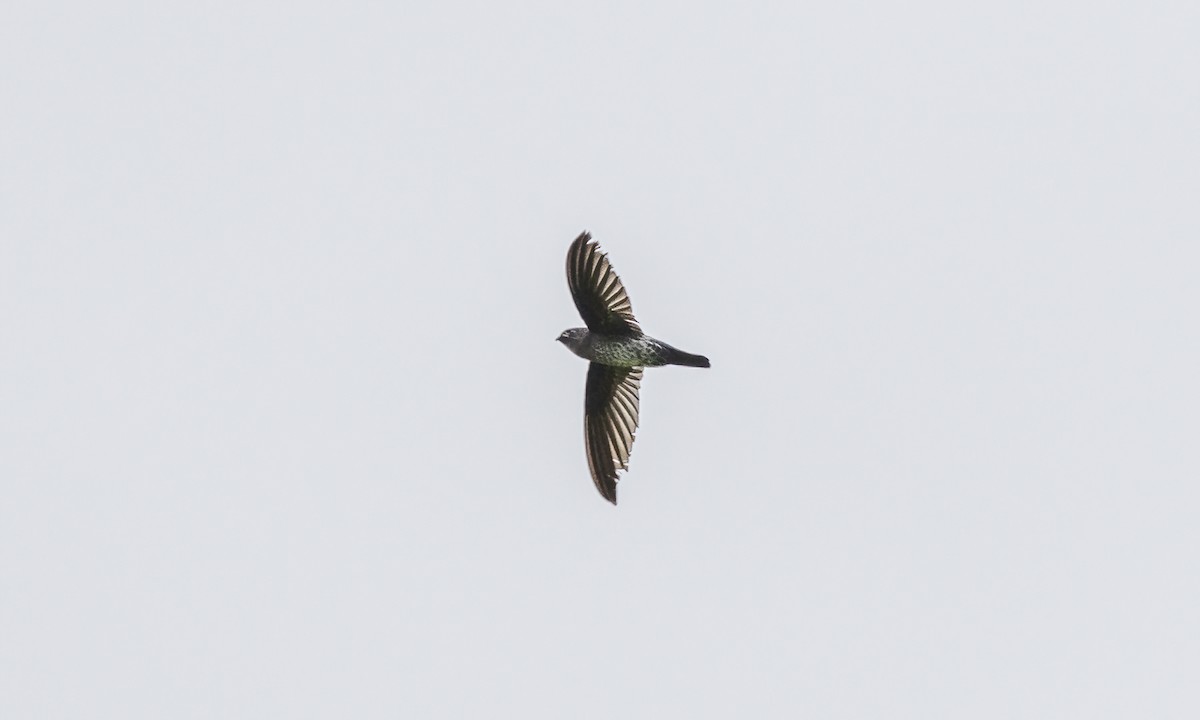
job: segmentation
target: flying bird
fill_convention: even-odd
[[[633,313],[628,294],[604,254],[586,230],[573,241],[568,251],[566,265],[568,284],[575,304],[587,327],[567,329],[557,339],[575,354],[590,361],[586,382],[584,423],[587,460],[595,486],[604,498],[615,505],[617,501],[616,488],[619,470],[627,470],[634,437],[639,421],[639,391],[644,367],[671,365],[709,368],[711,363],[706,357],[685,352],[643,333]]]

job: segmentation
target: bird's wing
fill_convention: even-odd
[[[640,332],[639,326],[634,316],[629,298],[620,280],[612,268],[606,256],[592,239],[589,233],[585,231],[570,245],[566,265],[568,282],[572,296],[580,314],[590,330],[606,334],[622,335]]]
[[[601,495],[611,503],[616,504],[617,471],[627,469],[639,417],[639,391],[643,368],[625,368],[608,366],[593,362],[589,366],[586,386],[585,407],[585,440],[589,468],[595,484]]]

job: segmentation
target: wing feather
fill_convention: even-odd
[[[639,419],[639,394],[642,368],[623,368],[590,363],[588,372],[585,403],[585,443],[590,471],[597,489],[605,499],[616,505],[616,487],[619,470],[627,470]]]
[[[627,292],[605,255],[587,232],[583,232],[571,245],[568,251],[566,266],[569,288],[579,313],[590,330],[601,333],[618,335],[640,333],[640,328],[634,316]]]

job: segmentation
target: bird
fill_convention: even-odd
[[[683,351],[643,333],[634,315],[628,294],[606,255],[585,230],[569,246],[566,261],[566,274],[573,301],[587,327],[564,330],[556,339],[576,355],[590,361],[586,381],[584,409],[584,428],[586,455],[593,482],[603,498],[616,506],[618,472],[628,470],[633,441],[639,422],[639,393],[644,368],[668,365],[710,368],[708,357]]]

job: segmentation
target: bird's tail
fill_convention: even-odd
[[[688,353],[671,347],[671,353],[667,360],[667,364],[705,368],[710,368],[710,360],[705,356]]]

